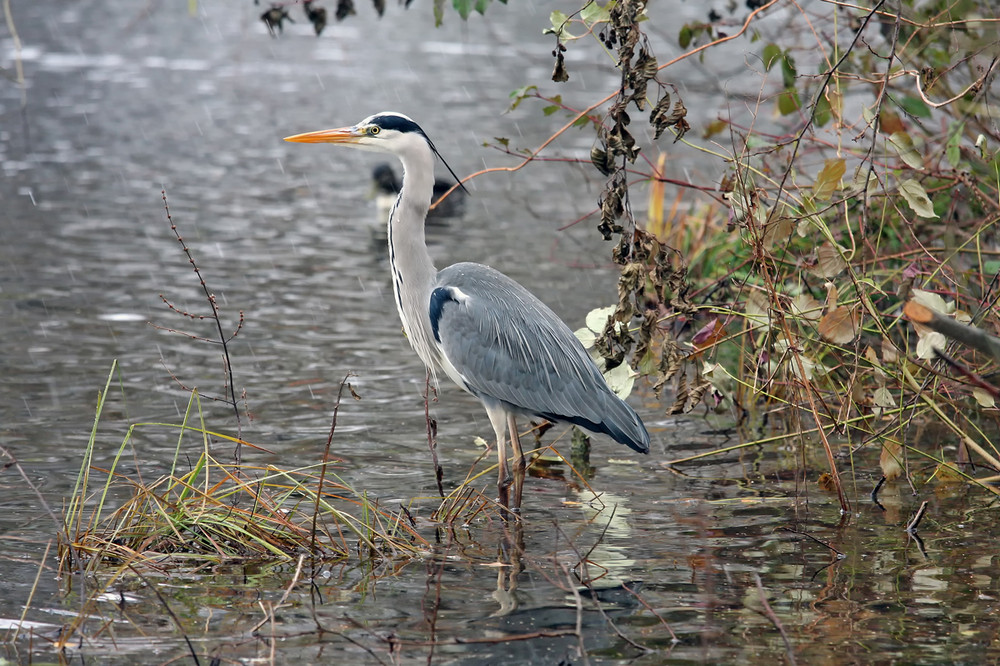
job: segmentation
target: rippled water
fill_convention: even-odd
[[[23,50],[27,107],[13,82],[0,85],[0,444],[13,451],[56,513],[69,495],[93,421],[97,394],[117,359],[121,386],[105,411],[94,465],[107,467],[129,422],[181,420],[191,386],[211,395],[224,390],[218,349],[148,323],[213,337],[212,326],[173,315],[159,295],[187,312],[206,313],[198,284],[166,221],[160,190],[232,329],[243,311],[246,322],[231,347],[236,381],[255,417],[242,434],[268,448],[253,459],[291,467],[320,459],[339,383],[348,372],[362,400],[343,404],[334,445],[346,479],[390,504],[435,491],[424,435],[423,370],[400,334],[381,250],[371,249],[370,155],[281,142],[287,134],[348,124],[378,110],[396,109],[417,118],[458,174],[513,161],[481,144],[499,135],[533,148],[552,130],[531,102],[505,115],[510,90],[549,79],[551,38],[541,34],[550,7],[534,3],[490,7],[489,16],[433,28],[428,6],[390,7],[380,21],[367,5],[316,40],[302,19],[272,40],[250,2],[134,3],[111,1],[11,3]],[[836,502],[813,485],[822,464],[806,465],[805,480],[784,471],[803,467],[795,451],[749,451],[673,469],[662,462],[737,441],[725,423],[667,417],[647,388],[632,397],[654,435],[651,455],[641,458],[597,440],[592,484],[604,504],[565,480],[530,479],[526,491],[525,561],[512,592],[501,546],[513,536],[494,524],[441,534],[435,553],[379,572],[347,565],[316,572],[314,593],[296,587],[278,625],[254,630],[262,599],[275,603],[292,579],[295,565],[221,566],[212,571],[165,570],[158,586],[200,652],[232,660],[269,659],[271,631],[277,662],[357,659],[364,663],[584,663],[576,637],[500,642],[503,635],[581,627],[591,664],[786,660],[782,633],[764,611],[765,596],[800,662],[976,661],[995,656],[997,581],[993,513],[979,507],[980,495],[942,485],[937,496],[913,498],[904,487],[883,490],[886,513],[864,500],[874,480],[858,475],[856,513],[842,522]],[[464,218],[429,238],[440,262],[468,259],[495,265],[537,292],[572,325],[616,296],[608,248],[587,225],[557,230],[592,210],[602,184],[590,166],[546,164],[475,180]],[[101,609],[111,628],[78,649],[86,663],[158,663],[187,654],[178,632],[141,581],[116,584]],[[0,475],[0,619],[20,618],[54,526],[10,467]],[[456,389],[445,386],[435,410],[446,484],[457,485],[480,453],[472,439],[491,431],[480,405]],[[675,71],[694,117],[710,118],[757,84],[743,79],[743,55],[730,53]],[[82,602],[45,568],[28,615],[42,634],[76,615]],[[565,101],[582,107],[616,81],[606,61],[571,48]],[[173,455],[173,439],[141,432],[134,445],[146,473],[161,473]],[[715,182],[726,168],[673,145],[676,172]],[[580,591],[571,569],[592,546],[599,604]],[[922,498],[931,500],[924,552],[901,529]],[[592,137],[572,132],[552,155],[587,156]],[[1,66],[13,72],[14,42],[0,32]],[[675,50],[672,34],[652,34],[662,62]],[[27,661],[31,650],[24,641],[5,644],[8,660]],[[700,20],[704,7],[672,3],[664,9]],[[210,422],[232,429],[228,410],[208,405]],[[476,640],[431,648],[429,641]],[[781,14],[766,25],[780,31]]]

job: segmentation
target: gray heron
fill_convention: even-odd
[[[435,147],[423,130],[406,115],[383,111],[349,127],[316,131],[286,137],[286,141],[304,143],[331,143],[393,155],[403,164],[403,183],[387,223],[389,262],[395,301],[407,339],[435,381],[441,372],[483,403],[497,440],[499,504],[519,514],[526,462],[518,435],[516,417],[521,414],[574,424],[595,433],[602,433],[640,453],[648,453],[650,436],[637,413],[611,390],[586,350],[565,323],[527,289],[491,267],[465,261],[437,271],[426,246],[424,225],[433,192]],[[514,475],[509,469],[506,445],[508,432],[513,453]]]

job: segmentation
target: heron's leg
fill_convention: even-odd
[[[526,467],[526,462],[521,445],[515,416],[512,412],[507,414],[507,425],[510,435],[510,439],[513,451],[514,460],[513,471],[513,487],[514,493],[512,510],[516,512],[520,512],[522,496]]]
[[[500,405],[487,405],[486,409],[497,438],[498,474],[498,502],[505,508],[510,508],[509,495],[509,490],[511,483],[511,478],[507,460],[506,447],[506,432],[507,424],[506,411]]]

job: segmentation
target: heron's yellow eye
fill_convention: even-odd
[[[373,125],[368,128],[368,133],[371,135],[378,135],[381,129],[378,125]]]

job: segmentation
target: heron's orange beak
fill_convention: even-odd
[[[330,129],[304,133],[286,137],[285,136],[284,141],[304,143],[357,143],[363,133],[354,127],[344,127],[346,128]]]

